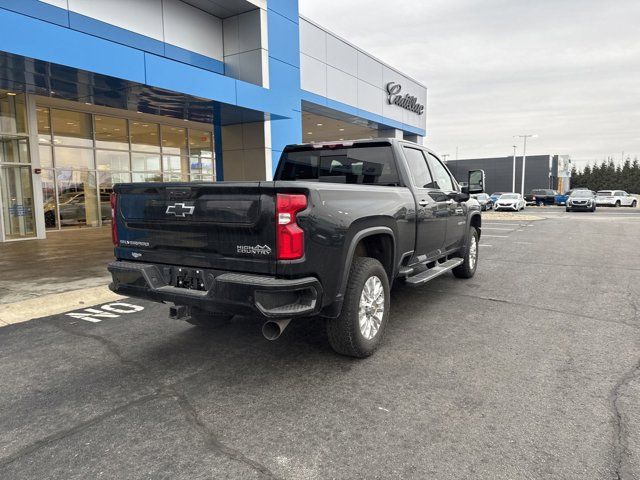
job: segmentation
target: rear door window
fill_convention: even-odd
[[[284,152],[275,178],[279,180],[295,181],[296,180],[335,183],[399,186],[400,182],[391,146],[373,146],[368,144],[361,146],[355,146],[344,148],[312,148]]]
[[[404,147],[403,149],[411,177],[413,185],[418,188],[434,188],[433,181],[427,163],[426,159],[422,151],[418,149],[408,147]]]

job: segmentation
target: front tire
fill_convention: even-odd
[[[571,212],[573,210],[570,208],[565,208],[566,213],[567,212]]]
[[[474,276],[476,270],[479,250],[478,246],[479,238],[478,230],[474,227],[471,227],[469,233],[469,238],[464,256],[464,260],[462,264],[452,269],[452,272],[455,277],[468,279]]]
[[[351,266],[342,311],[339,317],[327,320],[327,331],[329,342],[334,351],[343,355],[359,358],[364,358],[372,355],[381,343],[389,316],[390,302],[390,289],[386,271],[378,260],[367,257],[356,257]]]

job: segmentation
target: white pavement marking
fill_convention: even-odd
[[[483,227],[483,230],[493,230],[510,231],[514,231],[514,229],[512,228],[507,228],[489,227]]]
[[[493,247],[493,245],[488,244],[484,244],[480,243],[479,246],[486,247]]]
[[[512,243],[516,244],[520,244],[529,245],[533,244],[533,242],[519,241],[515,241]]]
[[[510,226],[514,226],[518,227],[522,225],[523,224],[507,223],[501,223],[503,222],[496,223],[492,223],[486,222],[483,224],[483,228],[486,225],[491,225]]]
[[[110,291],[106,285],[98,287],[95,287],[47,295],[23,301],[5,304],[0,304],[0,326],[24,322],[29,320],[66,312],[81,308],[86,308],[110,302],[116,302],[121,299],[126,298]]]
[[[481,236],[486,237],[503,238],[508,238],[508,235],[496,235],[484,234]]]

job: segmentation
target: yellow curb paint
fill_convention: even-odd
[[[33,319],[91,307],[100,304],[112,302],[125,298],[110,291],[106,285],[102,286],[94,287],[60,293],[47,295],[36,298],[8,304],[0,304],[0,327],[28,321]]]

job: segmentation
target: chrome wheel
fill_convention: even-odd
[[[374,338],[378,332],[383,318],[385,298],[384,289],[381,280],[376,276],[370,276],[364,284],[359,303],[359,325],[361,333],[365,339],[370,340]]]
[[[475,267],[475,266],[477,259],[478,248],[476,236],[475,235],[471,235],[470,243],[469,248],[469,267],[472,271]]]

